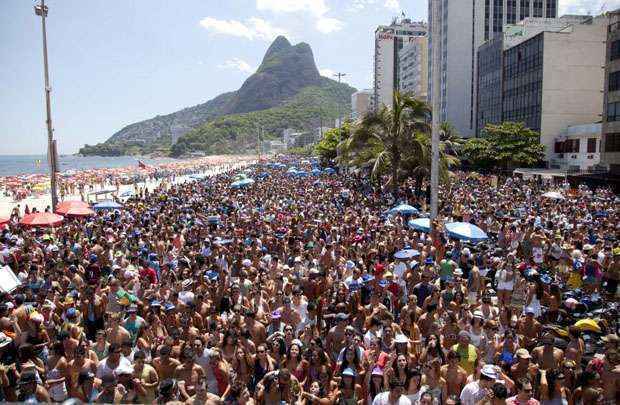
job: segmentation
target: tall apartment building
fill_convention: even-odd
[[[373,94],[374,94],[373,90],[368,89],[364,89],[356,92],[351,95],[351,117],[354,121],[361,117],[370,110],[371,110]]]
[[[601,164],[607,167],[612,174],[620,174],[620,9],[608,13],[609,19],[609,24],[607,32],[607,38],[605,72],[604,103],[603,126],[601,144]]]
[[[401,93],[408,93],[419,99],[426,100],[428,87],[428,37],[417,37],[402,48],[399,58],[399,89]]]
[[[531,129],[540,132],[541,142],[545,147],[546,157],[549,162],[554,149],[555,138],[568,126],[587,124],[600,121],[603,108],[603,84],[604,80],[605,42],[607,26],[607,17],[570,16],[557,19],[528,19],[515,26],[507,26],[503,38],[496,38],[480,47],[478,53],[479,64],[477,98],[478,102],[477,125],[478,132],[488,123],[498,123],[504,121],[522,122]]]
[[[415,42],[420,37],[425,37],[427,34],[427,25],[423,22],[417,22],[406,19],[399,20],[394,20],[390,26],[380,25],[375,32],[374,80],[374,96],[373,105],[377,108],[383,105],[391,108],[393,99],[393,91],[399,89],[400,73],[399,65],[400,63],[400,54],[405,45]]]
[[[503,31],[504,25],[514,23],[530,16],[545,17],[557,17],[557,0],[440,0],[439,24],[441,42],[439,43],[441,64],[441,70],[438,75],[440,82],[440,91],[441,121],[450,121],[461,136],[472,136],[476,129],[475,119],[477,80],[477,48]],[[434,76],[431,60],[434,39],[429,37],[429,100]],[[429,32],[432,32],[433,17],[432,12],[432,4],[434,0],[429,0]]]

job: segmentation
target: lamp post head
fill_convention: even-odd
[[[48,13],[48,7],[46,6],[36,5],[34,6],[35,12],[35,14],[38,16],[42,16],[47,17]]]

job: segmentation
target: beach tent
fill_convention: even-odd
[[[415,218],[417,219],[413,219],[408,222],[408,226],[412,229],[423,232],[428,233],[430,232],[430,219],[428,218]]]
[[[449,236],[457,239],[462,240],[473,242],[478,242],[483,241],[488,239],[488,235],[481,229],[475,225],[465,222],[454,222],[445,224],[445,228],[449,235]]]
[[[93,208],[96,210],[110,210],[119,209],[123,208],[123,205],[111,200],[105,200],[94,205]]]
[[[23,217],[20,222],[22,225],[36,227],[53,227],[61,224],[64,218],[63,216],[57,214],[46,212],[40,212],[38,213],[30,214]]]

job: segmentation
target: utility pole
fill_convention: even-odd
[[[342,140],[342,136],[341,131],[342,121],[340,104],[339,102],[337,103],[338,109],[338,145],[336,149],[337,155],[337,159],[338,161],[340,148],[339,146]],[[341,78],[347,75],[345,74],[347,73],[338,72],[333,75],[338,78],[338,82],[340,85],[341,81]],[[340,91],[340,86],[339,89]]]
[[[50,169],[51,197],[52,201],[52,211],[55,211],[58,200],[57,194],[56,173],[57,162],[56,161],[57,154],[54,145],[52,120],[51,117],[51,88],[49,83],[48,60],[47,48],[46,27],[45,19],[48,13],[48,8],[45,4],[45,0],[40,0],[40,4],[34,6],[35,14],[41,17],[42,26],[43,46],[44,71],[45,83],[46,111],[46,119],[48,138],[48,150]]]
[[[441,51],[440,46],[442,43],[440,36],[440,0],[432,0],[432,25],[431,29],[432,49],[432,134],[431,140],[432,144],[431,177],[431,204],[430,217],[432,221],[438,216],[438,198],[439,176],[439,143],[440,139],[441,91],[441,66],[440,59]]]

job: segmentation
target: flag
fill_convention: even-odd
[[[138,164],[139,168],[146,169],[150,166],[147,165],[143,162],[139,160],[138,159]]]

